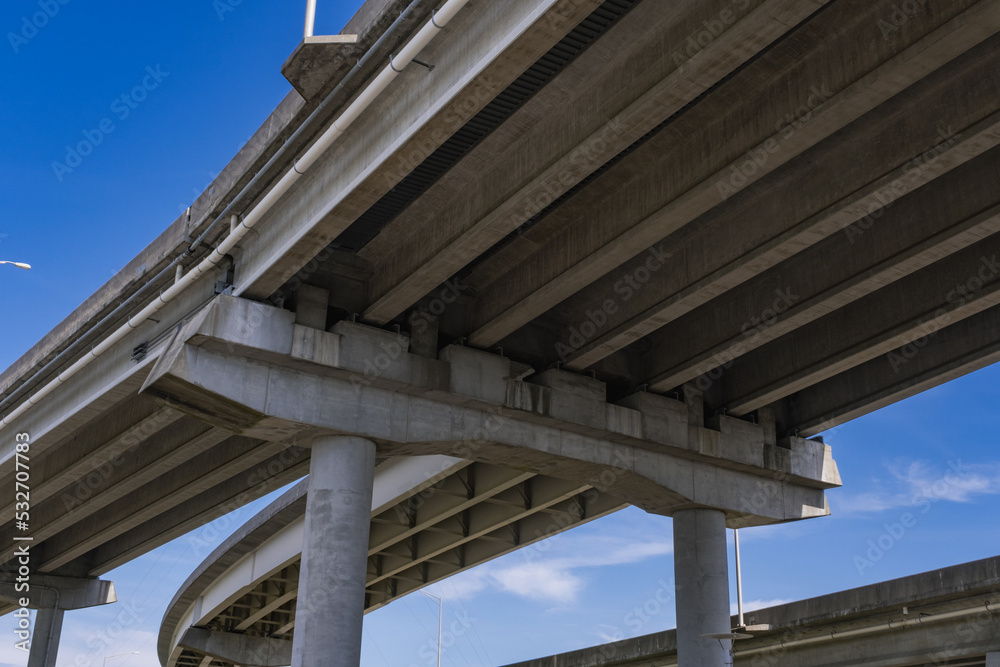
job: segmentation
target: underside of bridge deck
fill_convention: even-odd
[[[1000,0],[691,0],[512,0],[468,3],[439,30],[430,13],[446,4],[429,0],[369,0],[349,29],[359,40],[339,46],[325,79],[291,94],[205,194],[134,262],[0,377],[4,432],[31,433],[35,539],[31,567],[52,576],[95,577],[307,473],[313,438],[347,434],[375,442],[379,457],[444,454],[589,485],[605,469],[618,471],[603,492],[656,513],[715,508],[731,526],[769,523],[826,514],[822,490],[838,480],[823,443],[804,438],[1000,359]],[[405,67],[365,113],[342,119],[418,30],[436,35],[418,55],[434,68]],[[297,161],[313,141],[344,129],[334,144],[300,172]],[[12,484],[17,472],[13,438],[0,443],[0,480]],[[5,507],[0,539],[11,545],[13,507]],[[163,302],[156,317],[132,319],[145,304]],[[296,179],[281,196],[267,194],[290,173]],[[14,550],[5,546],[0,561],[14,566]],[[214,330],[210,319],[243,317]],[[170,286],[195,275],[177,295]],[[107,350],[100,341],[125,330]]]

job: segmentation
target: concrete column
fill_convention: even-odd
[[[986,655],[986,667],[1000,667],[1000,652],[994,652]]]
[[[64,610],[51,608],[40,608],[36,613],[31,639],[28,667],[55,667],[64,615]]]
[[[721,667],[727,664],[730,641],[704,638],[705,634],[727,633],[731,631],[725,516],[724,511],[712,509],[691,509],[674,512],[673,522],[678,658],[678,667]]]
[[[305,521],[305,527],[292,653],[292,667],[352,667],[360,664],[368,547],[376,447],[374,443],[363,438],[339,436],[324,436],[313,440]]]

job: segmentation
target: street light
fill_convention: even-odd
[[[20,262],[6,261],[0,261],[0,264],[10,264],[22,269],[28,270],[32,269],[31,268],[30,264]]]
[[[103,666],[107,665],[108,660],[129,655],[139,654],[139,651],[132,651],[134,652],[124,653],[104,657]]]
[[[441,663],[442,643],[442,631],[443,609],[443,600],[442,598],[421,590],[424,595],[438,601],[439,607],[439,627],[438,644],[437,667],[440,667]]]

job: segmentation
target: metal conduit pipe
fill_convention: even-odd
[[[314,31],[316,7],[316,0],[307,0],[307,4],[304,29],[304,38],[312,37],[314,35]]]
[[[176,273],[185,259],[194,256],[196,251],[216,229],[221,222],[232,218],[234,209],[272,168],[284,158],[289,146],[294,144],[326,111],[343,91],[350,86],[372,59],[378,57],[379,53],[412,16],[423,6],[436,4],[437,0],[414,0],[398,17],[306,119],[244,187],[198,237],[191,242],[187,249],[101,320],[88,330],[98,330],[117,319],[146,293],[147,288],[158,283],[172,272]],[[47,372],[76,350],[71,344],[28,378],[27,382]],[[6,423],[6,418],[0,421],[0,430]],[[231,225],[231,231],[237,225]]]
[[[90,354],[83,357],[44,386],[0,421],[0,432],[19,417],[32,405],[37,403],[112,347],[180,294],[183,290],[217,265],[292,186],[346,131],[387,87],[457,14],[470,0],[448,0],[403,48],[331,125],[232,231],[207,257],[187,271],[185,275],[157,298],[91,350]],[[139,324],[132,324],[134,318]]]
[[[221,222],[227,220],[236,206],[258,183],[261,178],[278,162],[283,158],[288,146],[293,145],[319,116],[320,118],[333,102],[353,81],[370,61],[377,57],[382,48],[409,19],[424,5],[434,5],[438,0],[414,0],[400,15],[386,31],[363,55],[355,65],[317,107],[303,123],[231,201],[229,205],[218,215],[204,232],[189,247],[189,251],[194,251],[206,236],[210,235]]]

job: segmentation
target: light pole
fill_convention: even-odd
[[[105,657],[103,663],[103,667],[107,665],[108,660],[129,655],[139,654],[139,650],[127,653],[123,653]]]
[[[0,264],[9,264],[25,270],[30,270],[31,268],[30,264],[20,262],[6,261],[0,261]]]
[[[421,591],[424,595],[438,601],[439,607],[439,627],[438,644],[437,667],[441,667],[442,641],[442,632],[443,610],[443,600],[442,598],[429,593],[425,591]]]

